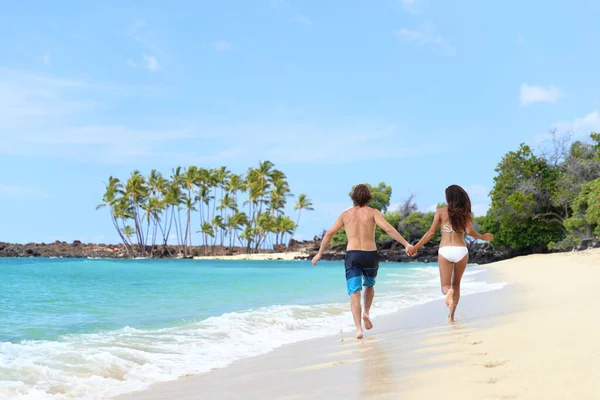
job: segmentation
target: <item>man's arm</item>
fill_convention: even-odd
[[[391,237],[402,244],[406,247],[409,247],[410,245],[402,236],[392,225],[387,222],[379,210],[374,210],[375,216],[375,221],[377,225],[382,229]]]
[[[415,253],[425,244],[431,240],[436,233],[439,224],[441,219],[439,214],[439,210],[438,209],[435,213],[434,219],[430,228],[424,235],[421,239],[415,246]]]
[[[318,252],[313,258],[312,263],[316,266],[318,261],[322,257],[324,249],[328,246],[333,236],[344,226],[343,221],[343,213],[337,219],[333,225],[326,233],[323,238]]]

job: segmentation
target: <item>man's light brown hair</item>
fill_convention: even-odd
[[[351,198],[355,206],[363,207],[367,205],[371,201],[372,197],[369,187],[363,184],[360,184],[355,186],[351,194]]]

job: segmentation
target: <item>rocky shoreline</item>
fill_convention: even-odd
[[[239,247],[232,248],[217,246],[205,248],[201,246],[188,247],[183,253],[181,246],[163,246],[147,247],[144,252],[134,247],[129,249],[123,244],[112,245],[106,244],[83,243],[77,240],[71,243],[56,241],[52,243],[37,243],[19,244],[0,242],[0,258],[41,257],[64,258],[119,258],[123,259],[132,258],[190,258],[208,255],[220,256],[244,254],[247,249]]]
[[[438,247],[437,245],[424,246],[415,257],[411,257],[406,254],[403,246],[395,242],[389,241],[379,245],[379,250],[380,260],[384,262],[407,262],[436,263]],[[489,243],[474,243],[469,245],[469,262],[476,264],[486,264],[512,258],[517,256],[531,254],[537,251],[516,251],[509,249],[494,248]],[[335,248],[335,247],[324,253],[322,260],[343,260],[345,256],[345,249],[342,247]],[[315,242],[313,246],[307,251],[307,256],[301,259],[310,259],[317,253],[319,243]]]
[[[123,259],[144,257],[149,258],[167,258],[171,259],[200,257],[205,256],[217,257],[236,256],[246,254],[246,248],[238,247],[231,248],[218,246],[205,248],[201,246],[189,247],[183,254],[179,246],[164,246],[148,247],[144,253],[129,249],[124,245],[88,244],[77,241],[70,243],[57,241],[49,244],[41,243],[17,244],[0,242],[0,258],[44,257],[51,258],[108,258]],[[476,264],[486,264],[529,254],[550,252],[539,249],[529,249],[522,251],[518,251],[510,249],[494,248],[489,243],[474,243],[469,245],[469,262]],[[432,263],[437,262],[437,245],[423,247],[416,257],[410,257],[406,255],[402,246],[392,240],[388,240],[380,245],[379,252],[382,261],[397,262],[415,262]],[[273,250],[260,251],[264,254],[293,252],[304,254],[293,258],[301,260],[310,260],[317,252],[321,241],[316,237],[315,240],[298,242],[292,240],[288,247],[280,246]],[[344,260],[345,250],[342,246],[329,248],[322,258],[324,260]],[[600,242],[584,241],[576,250],[600,247]]]

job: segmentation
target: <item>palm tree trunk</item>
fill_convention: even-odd
[[[290,240],[294,238],[296,230],[299,224],[301,214],[301,210],[302,210],[300,207],[296,225],[292,233],[291,238]]]

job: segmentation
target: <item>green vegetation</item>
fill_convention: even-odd
[[[249,168],[245,174],[240,175],[232,173],[225,167],[207,169],[190,166],[186,169],[174,168],[170,177],[166,178],[154,169],[146,179],[137,169],[125,182],[110,176],[101,203],[97,208],[108,207],[112,222],[125,246],[130,250],[137,248],[141,255],[147,255],[148,246],[166,245],[173,237],[184,256],[190,255],[193,232],[199,233],[205,251],[209,246],[222,245],[246,247],[248,253],[263,248],[269,248],[285,244],[287,234],[291,239],[297,228],[302,210],[313,210],[311,200],[304,194],[299,194],[294,208],[298,213],[296,222],[284,213],[288,198],[292,196],[285,174],[275,168],[270,161],[259,162],[258,168]]]
[[[545,154],[535,154],[529,146],[521,144],[518,150],[507,153],[496,168],[497,175],[494,179],[494,187],[491,193],[491,206],[485,218],[479,220],[484,230],[495,233],[494,245],[516,249],[562,249],[575,247],[584,239],[591,239],[599,234],[598,226],[600,222],[600,135],[594,133],[590,135],[591,143],[580,141],[571,142],[569,137],[559,138],[552,132],[552,152]]]

